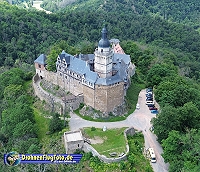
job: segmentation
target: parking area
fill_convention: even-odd
[[[103,128],[105,125],[108,129],[111,128],[134,127],[136,129],[143,132],[144,137],[145,141],[145,148],[153,148],[155,153],[156,159],[156,163],[152,163],[150,162],[153,168],[154,172],[167,172],[168,170],[168,164],[165,163],[164,160],[161,155],[163,152],[163,150],[161,146],[157,141],[156,135],[152,132],[150,130],[152,129],[152,125],[150,122],[153,117],[156,117],[156,114],[152,113],[151,112],[146,104],[146,90],[141,90],[141,91],[138,97],[138,107],[132,114],[128,116],[126,120],[117,122],[98,122],[88,121],[81,118],[75,114],[71,112],[70,117],[71,115],[70,123],[69,121],[70,129],[71,130],[78,130],[79,128],[96,126],[94,127],[99,128]],[[155,101],[154,102],[155,106],[158,107]]]

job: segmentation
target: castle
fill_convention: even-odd
[[[98,44],[98,47],[95,49],[94,54],[85,54],[71,55],[65,52],[64,50],[58,55],[56,65],[57,72],[51,72],[46,69],[46,56],[42,54],[34,61],[36,70],[36,75],[39,75],[39,77],[61,87],[76,96],[83,96],[85,104],[103,112],[111,112],[118,106],[122,105],[124,101],[124,97],[128,88],[130,84],[130,78],[134,75],[135,71],[135,66],[131,63],[130,56],[125,54],[123,50],[119,44],[119,40],[115,39],[108,40],[107,36],[108,34],[107,29],[104,27],[102,30],[102,36]]]

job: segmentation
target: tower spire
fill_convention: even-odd
[[[101,32],[102,33],[102,37],[100,41],[99,42],[98,47],[105,48],[106,48],[110,47],[110,43],[107,37],[108,33],[107,28],[106,30],[106,26],[104,26]]]

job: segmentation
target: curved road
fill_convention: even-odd
[[[161,146],[157,141],[156,139],[156,135],[152,133],[149,129],[151,126],[150,122],[153,117],[156,117],[156,115],[151,113],[148,108],[145,104],[146,97],[145,94],[145,90],[142,90],[139,95],[138,100],[139,106],[140,104],[140,109],[134,111],[131,115],[130,114],[126,120],[117,122],[98,122],[88,121],[81,118],[75,114],[71,112],[70,116],[71,116],[69,123],[70,129],[71,131],[77,130],[80,128],[87,127],[91,127],[93,126],[97,128],[103,128],[104,125],[108,128],[114,128],[129,127],[133,127],[138,130],[141,130],[143,133],[145,141],[145,148],[153,147],[151,148],[153,148],[156,155],[157,161],[156,163],[151,163],[151,164],[153,168],[154,172],[166,172],[168,171],[168,167],[169,165],[164,162],[164,160],[161,155],[163,152],[163,150]]]

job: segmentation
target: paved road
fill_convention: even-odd
[[[168,170],[168,164],[165,164],[163,159],[161,155],[163,151],[161,145],[156,141],[156,137],[149,129],[151,126],[150,122],[153,117],[157,117],[153,113],[152,115],[145,103],[146,96],[145,95],[145,90],[142,90],[139,95],[138,100],[139,106],[140,104],[140,109],[134,111],[131,115],[130,114],[126,120],[117,122],[98,122],[88,121],[81,118],[75,114],[71,112],[70,113],[71,118],[69,122],[70,130],[74,131],[84,127],[91,127],[93,126],[97,128],[102,128],[105,126],[108,128],[115,128],[130,127],[134,127],[134,128],[143,132],[145,141],[145,148],[147,148],[152,147],[154,150],[156,155],[157,161],[156,163],[152,163],[152,166],[154,170],[154,172],[167,172]],[[63,103],[62,102],[61,98],[56,97],[42,89],[40,85],[40,81],[36,83],[43,92],[45,94],[52,97],[55,102]]]
[[[44,11],[48,14],[51,14],[52,12],[46,10],[40,7],[40,5],[41,5],[43,1],[33,1],[33,6],[31,6],[39,10]]]
[[[156,155],[157,161],[156,163],[152,163],[152,166],[154,170],[154,172],[167,172],[168,170],[168,164],[164,163],[164,159],[162,158],[161,153],[163,152],[162,148],[158,142],[156,140],[156,136],[149,129],[151,126],[150,122],[153,117],[157,117],[153,113],[152,115],[145,103],[146,96],[145,95],[145,90],[142,90],[139,95],[138,100],[139,105],[140,103],[140,108],[139,110],[135,110],[126,120],[118,122],[98,122],[88,121],[81,118],[75,114],[71,112],[71,118],[69,123],[70,129],[71,130],[77,130],[80,128],[87,127],[91,127],[93,126],[97,128],[103,128],[104,125],[108,128],[114,128],[129,127],[133,127],[138,130],[140,130],[143,132],[145,141],[145,146],[146,148],[153,147]]]

